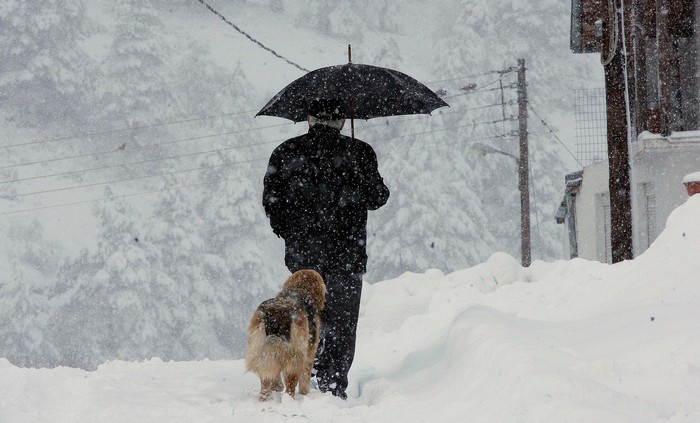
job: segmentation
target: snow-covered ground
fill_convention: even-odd
[[[314,391],[306,397],[277,396],[265,403],[257,401],[257,377],[244,373],[243,361],[163,362],[157,358],[144,363],[110,362],[91,372],[68,368],[22,369],[0,359],[0,422],[130,422],[478,422],[700,422],[700,195],[691,198],[671,215],[665,230],[646,253],[634,260],[610,266],[578,259],[551,263],[536,262],[525,270],[509,255],[496,254],[483,264],[447,275],[435,271],[408,275],[364,287],[356,360],[352,370],[348,402]]]

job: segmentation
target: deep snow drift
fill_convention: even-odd
[[[283,421],[314,422],[458,422],[471,421],[494,422],[700,422],[700,195],[690,199],[670,216],[666,229],[650,248],[637,259],[612,266],[578,259],[551,263],[536,262],[525,270],[509,255],[496,254],[479,266],[445,275],[437,271],[408,275],[364,287],[356,360],[350,376],[349,400],[345,402],[314,390],[308,397],[277,397],[265,403],[257,402],[257,379],[244,371],[243,361],[163,362],[157,358],[144,363],[110,362],[91,372],[68,368],[46,369],[22,369],[0,359],[0,422],[270,422]]]

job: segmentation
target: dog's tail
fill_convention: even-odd
[[[263,378],[277,378],[280,372],[289,367],[298,368],[303,362],[305,355],[305,350],[308,340],[308,319],[305,312],[293,302],[280,298],[266,301],[257,309],[250,323],[249,328],[248,350],[246,359],[247,369],[259,374]]]

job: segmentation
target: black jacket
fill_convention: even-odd
[[[322,272],[342,270],[362,273],[366,272],[366,233],[367,211],[377,209],[386,203],[390,193],[378,171],[376,154],[367,143],[341,135],[339,130],[318,124],[310,128],[307,134],[288,140],[275,149],[271,156],[264,180],[263,206],[270,221],[274,233],[283,238],[286,244],[285,261],[291,272],[303,268],[312,268]]]

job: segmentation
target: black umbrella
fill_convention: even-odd
[[[275,95],[256,115],[276,116],[299,122],[307,120],[308,106],[313,99],[341,99],[346,106],[345,115],[353,118],[368,119],[377,117],[414,114],[427,114],[440,107],[449,105],[427,87],[415,79],[401,72],[386,68],[363,64],[350,63],[322,68],[310,72],[292,82]]]

